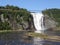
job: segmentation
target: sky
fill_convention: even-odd
[[[39,11],[51,8],[60,8],[60,0],[0,0],[0,6],[6,6],[8,3],[8,5],[12,5],[17,6],[21,8],[24,8],[30,11]]]

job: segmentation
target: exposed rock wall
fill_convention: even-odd
[[[44,20],[45,26],[45,28],[50,29],[55,28],[57,24],[57,22],[55,22],[52,18],[47,15],[44,15],[44,18],[45,22]]]

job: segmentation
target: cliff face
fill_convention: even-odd
[[[8,6],[3,7],[5,6],[1,6],[0,9],[0,30],[19,30],[17,29],[26,30],[32,30],[34,28],[33,25],[33,19],[30,13],[30,12],[25,9],[14,6],[12,6],[6,5]]]
[[[52,18],[47,15],[44,15],[44,18],[45,22],[44,20],[45,26],[45,28],[52,30],[52,29],[56,28],[56,26],[58,23],[52,19]]]
[[[47,9],[42,11],[43,14],[49,16],[49,18],[50,18],[56,22],[57,22],[58,26],[57,24],[57,27],[60,27],[60,9],[56,8],[50,8],[52,9]]]
[[[2,29],[3,31],[3,29],[7,30],[5,29],[11,30],[9,29],[16,30],[20,29],[23,30],[33,30],[34,29],[33,20],[32,16],[30,15],[28,18],[28,20],[23,20],[27,17],[24,18],[23,16],[21,17],[20,18],[18,14],[14,19],[13,15],[10,14],[6,16],[8,17],[4,18],[4,14],[1,14],[0,17],[0,23],[1,21],[0,26],[1,24],[2,28],[0,28],[0,31]],[[10,27],[10,29],[7,28]],[[6,23],[7,23],[7,24],[6,25]]]
[[[34,28],[33,25],[33,19],[31,15],[29,16],[28,20],[25,21],[23,17],[17,17],[18,15],[15,17],[15,20],[10,14],[8,17],[4,18],[4,14],[1,14],[0,17],[0,23],[1,21],[0,25],[2,25],[2,28],[0,28],[1,29],[7,29],[9,27],[14,30],[22,29],[23,30],[32,30]],[[4,23],[8,23],[9,24],[4,24]],[[5,26],[4,27],[4,25],[5,25]]]
[[[46,17],[48,17],[48,19],[45,19],[49,21],[46,21],[46,25],[50,24],[52,27],[53,25],[56,26],[55,30],[60,30],[60,9],[57,8],[46,9],[41,12],[45,15],[48,15]],[[48,23],[47,23],[48,22]]]

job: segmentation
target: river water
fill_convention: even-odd
[[[47,40],[41,39],[40,37],[36,37],[26,36],[25,33],[27,32],[23,32],[19,31],[21,32],[16,32],[4,33],[0,33],[0,45],[60,45],[60,42],[56,42]]]

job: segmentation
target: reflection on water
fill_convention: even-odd
[[[44,40],[39,37],[34,37],[33,40],[34,44],[33,42],[33,45],[43,45],[44,41]]]
[[[11,33],[4,33],[0,34],[0,45],[33,45],[32,42],[32,37],[28,37],[30,36],[26,37],[23,35],[26,33],[20,32],[13,32]]]
[[[60,42],[55,42],[47,40],[42,39],[39,37],[34,37],[33,42],[34,42],[33,45],[60,45]]]
[[[49,41],[39,38],[41,37],[37,37],[25,36],[25,33],[23,32],[13,32],[15,33],[11,32],[13,33],[1,33],[0,36],[0,45],[60,45],[60,42],[53,42],[52,40],[52,42],[48,40]]]

